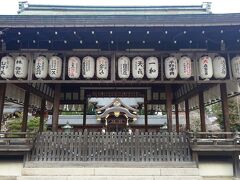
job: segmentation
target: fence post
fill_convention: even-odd
[[[83,145],[83,161],[87,161],[87,159],[88,153],[87,155],[88,151],[88,133],[87,129],[84,129],[83,136],[84,136],[83,139],[84,140]]]
[[[135,132],[135,141],[136,145],[135,150],[136,161],[139,161],[139,151],[140,153],[139,148],[139,131],[138,128]]]

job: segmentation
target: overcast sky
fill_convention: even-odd
[[[47,0],[29,0],[27,1],[31,4],[43,4],[74,5],[81,5],[88,6],[86,5],[113,6],[141,6],[168,5],[198,5],[203,3],[201,2],[206,2],[203,0],[51,0],[53,1]],[[212,12],[215,13],[240,13],[240,0],[205,0],[211,2],[212,2]],[[2,0],[3,2],[1,3],[0,10],[0,14],[16,14],[18,9],[18,1],[20,0]]]

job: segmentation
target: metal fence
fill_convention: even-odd
[[[105,133],[97,132],[73,132],[69,133],[63,132],[49,132],[39,133],[36,138],[35,144],[30,155],[28,160],[33,161],[140,161],[144,162],[159,161],[191,161],[190,149],[188,139],[185,133],[163,133],[159,132],[155,133],[147,132],[138,133],[138,132],[131,134],[124,132],[109,132]]]

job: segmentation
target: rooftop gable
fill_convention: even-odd
[[[207,14],[211,13],[211,3],[208,2],[201,5],[183,6],[75,6],[53,5],[46,5],[34,4],[30,4],[26,1],[22,2],[19,2],[19,8],[18,13],[21,15],[158,15],[181,14]]]

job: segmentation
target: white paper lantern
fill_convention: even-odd
[[[159,69],[158,62],[158,58],[154,57],[148,57],[146,60],[146,74],[147,78],[152,79],[156,79],[158,77]]]
[[[28,69],[28,61],[26,57],[27,56],[17,56],[15,59],[14,74],[16,78],[23,79],[27,77]]]
[[[80,74],[80,69],[81,67],[80,60],[79,58],[74,56],[75,57],[70,57],[68,61],[68,77],[72,79],[76,79],[79,78]]]
[[[39,79],[43,79],[47,77],[48,69],[48,61],[46,57],[42,55],[40,57],[39,55],[36,59],[35,64],[35,77]]]
[[[199,60],[199,67],[200,77],[203,79],[210,79],[213,75],[213,68],[212,61],[211,57],[210,57],[206,55],[204,56],[202,56]]]
[[[88,79],[93,78],[95,70],[95,63],[94,58],[90,56],[87,56],[83,58],[82,63],[82,71],[83,77]]]
[[[96,61],[96,72],[97,78],[104,79],[106,79],[108,76],[109,66],[109,62],[108,58],[104,57],[98,57]]]
[[[227,73],[226,61],[224,57],[220,56],[216,56],[213,60],[213,73],[215,78],[218,79],[222,79],[226,77]]]
[[[142,57],[136,56],[138,57],[134,57],[132,61],[132,72],[133,78],[138,79],[140,79],[144,77],[144,59]]]
[[[165,59],[165,75],[167,79],[175,79],[177,77],[178,73],[178,68],[177,59],[173,56],[171,56]]]
[[[130,59],[128,57],[124,56],[123,56],[119,58],[118,61],[118,74],[119,78],[124,79],[125,79],[129,78],[130,74]]]
[[[179,60],[179,74],[180,78],[185,79],[187,79],[191,77],[192,71],[191,59],[187,56],[182,56]]]
[[[60,78],[62,71],[62,59],[60,57],[56,56],[52,56],[49,60],[49,76],[54,79],[59,78]]]
[[[232,68],[232,73],[234,78],[240,78],[240,56],[237,56],[233,58],[231,62]]]
[[[9,55],[2,57],[1,62],[1,77],[4,79],[11,79],[13,77],[14,71],[14,60],[12,56],[7,56]]]

